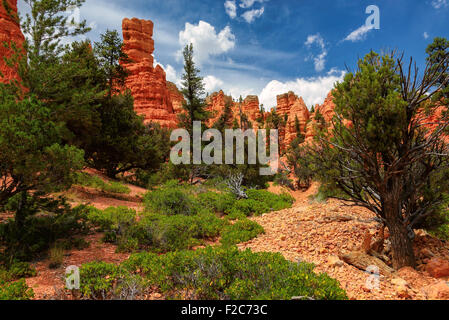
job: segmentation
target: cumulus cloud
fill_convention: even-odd
[[[374,29],[374,26],[372,25],[362,25],[362,26],[350,33],[343,41],[350,41],[355,42],[359,41],[364,40],[368,32],[369,32]]]
[[[440,8],[449,6],[449,0],[433,0],[431,4],[432,4],[432,6],[436,9],[440,9]]]
[[[260,17],[264,14],[265,8],[263,7],[256,9],[251,9],[256,2],[261,3],[266,2],[270,0],[240,0],[239,7],[247,11],[240,15],[247,23],[253,23],[256,19]],[[224,4],[225,9],[226,13],[231,19],[235,19],[238,15],[237,8],[237,4],[236,0],[226,0]]]
[[[224,83],[222,80],[214,76],[210,75],[207,75],[203,80],[205,87],[205,91],[209,93],[211,93],[220,90]]]
[[[156,67],[158,65],[162,67],[166,74],[166,80],[174,83],[179,86],[181,85],[181,80],[175,68],[171,65],[170,64],[164,65],[163,64],[159,62],[154,58],[154,67]]]
[[[185,29],[179,33],[179,44],[183,47],[191,43],[194,48],[194,59],[196,63],[201,64],[209,60],[210,56],[219,55],[227,52],[234,48],[236,40],[235,36],[232,32],[231,28],[227,26],[217,34],[215,27],[208,23],[203,21],[199,21],[198,25],[193,25],[189,23],[185,23]],[[178,56],[181,56],[182,51],[178,51]]]
[[[306,46],[310,48],[313,44],[315,44],[321,49],[321,53],[318,55],[313,57],[314,61],[315,69],[317,72],[321,72],[325,68],[326,58],[328,53],[326,47],[324,40],[319,33],[314,35],[309,35],[306,42],[305,43]]]
[[[429,34],[426,32],[425,31],[423,35],[424,39],[428,39],[429,38]]]
[[[255,9],[246,11],[242,16],[246,22],[250,23],[254,22],[255,19],[261,17],[263,14],[265,10],[263,6],[261,9]]]
[[[240,7],[243,8],[250,8],[257,2],[261,3],[269,1],[270,0],[241,0]]]
[[[225,7],[226,12],[231,19],[233,19],[237,17],[237,10],[236,1],[234,0],[227,0],[224,5]]]
[[[309,108],[314,105],[323,103],[327,95],[332,89],[334,87],[335,83],[343,80],[345,73],[346,72],[333,69],[325,76],[310,78],[297,78],[296,80],[292,81],[283,82],[276,80],[269,82],[259,95],[260,101],[264,105],[266,109],[276,106],[277,102],[277,95],[279,95],[291,91],[295,92],[297,95],[302,96],[306,104]]]

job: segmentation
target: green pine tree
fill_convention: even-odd
[[[195,121],[202,121],[203,123],[209,118],[209,114],[206,109],[205,99],[203,97],[205,93],[203,79],[200,75],[200,70],[195,66],[194,57],[193,45],[191,44],[185,47],[183,52],[184,62],[184,73],[182,76],[182,86],[181,91],[183,94],[186,101],[183,105],[183,107],[186,112],[180,116],[180,120],[181,126],[187,129],[192,134],[194,120]]]

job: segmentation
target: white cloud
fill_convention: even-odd
[[[247,11],[242,15],[246,22],[250,23],[254,22],[255,19],[261,17],[263,14],[265,10],[263,6],[261,9],[255,9]]]
[[[269,82],[259,95],[260,103],[264,105],[266,109],[276,106],[277,102],[277,96],[284,93],[291,91],[295,92],[297,95],[302,96],[306,104],[309,108],[314,105],[323,103],[327,95],[333,88],[336,82],[343,80],[345,73],[346,72],[333,69],[325,76],[310,78],[297,78],[296,80],[292,81],[283,82],[275,80]]]
[[[375,28],[374,27],[373,25],[362,25],[362,26],[350,33],[343,41],[349,41],[356,42],[365,39],[367,33]]]
[[[447,0],[433,0],[431,4],[432,4],[432,6],[436,9],[440,9],[440,8],[449,6],[449,1]]]
[[[224,83],[223,81],[216,77],[211,75],[207,75],[203,80],[205,86],[205,90],[207,93],[211,93],[220,90]]]
[[[314,61],[315,69],[317,72],[321,72],[325,68],[326,58],[328,53],[326,47],[324,40],[319,33],[314,35],[309,35],[306,42],[305,43],[306,46],[310,48],[313,44],[315,44],[321,49],[321,53],[319,55],[315,56],[314,57]]]
[[[425,31],[423,35],[424,39],[428,39],[429,38],[429,34],[426,32]]]
[[[226,12],[232,20],[233,19],[237,17],[237,8],[235,0],[227,0],[224,5],[225,7]]]
[[[241,0],[240,7],[243,8],[251,8],[254,4],[255,3],[257,2],[261,3],[269,1],[270,0]]]
[[[198,25],[193,25],[189,23],[185,23],[185,29],[179,33],[179,44],[183,47],[188,44],[192,43],[194,48],[194,59],[196,63],[201,64],[209,60],[210,56],[219,55],[227,52],[235,47],[236,38],[229,26],[226,27],[218,33],[216,32],[215,27],[204,21],[199,21]],[[182,51],[178,51],[178,56],[181,56]]]
[[[166,80],[174,83],[179,86],[181,85],[181,80],[175,68],[171,65],[170,64],[164,65],[163,64],[159,62],[154,58],[154,67],[157,67],[155,66],[160,65],[165,72],[166,74]]]

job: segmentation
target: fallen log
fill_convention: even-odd
[[[342,254],[338,257],[343,261],[363,271],[368,271],[369,267],[374,266],[378,268],[381,275],[388,276],[390,275],[395,271],[381,260],[373,256],[369,255],[364,252],[360,251],[356,251],[348,254]]]

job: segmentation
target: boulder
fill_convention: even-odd
[[[432,277],[437,278],[448,277],[449,275],[449,261],[438,258],[432,258],[427,264],[425,269]]]
[[[446,281],[441,280],[435,284],[424,287],[422,290],[425,294],[429,300],[449,300],[449,283]]]

